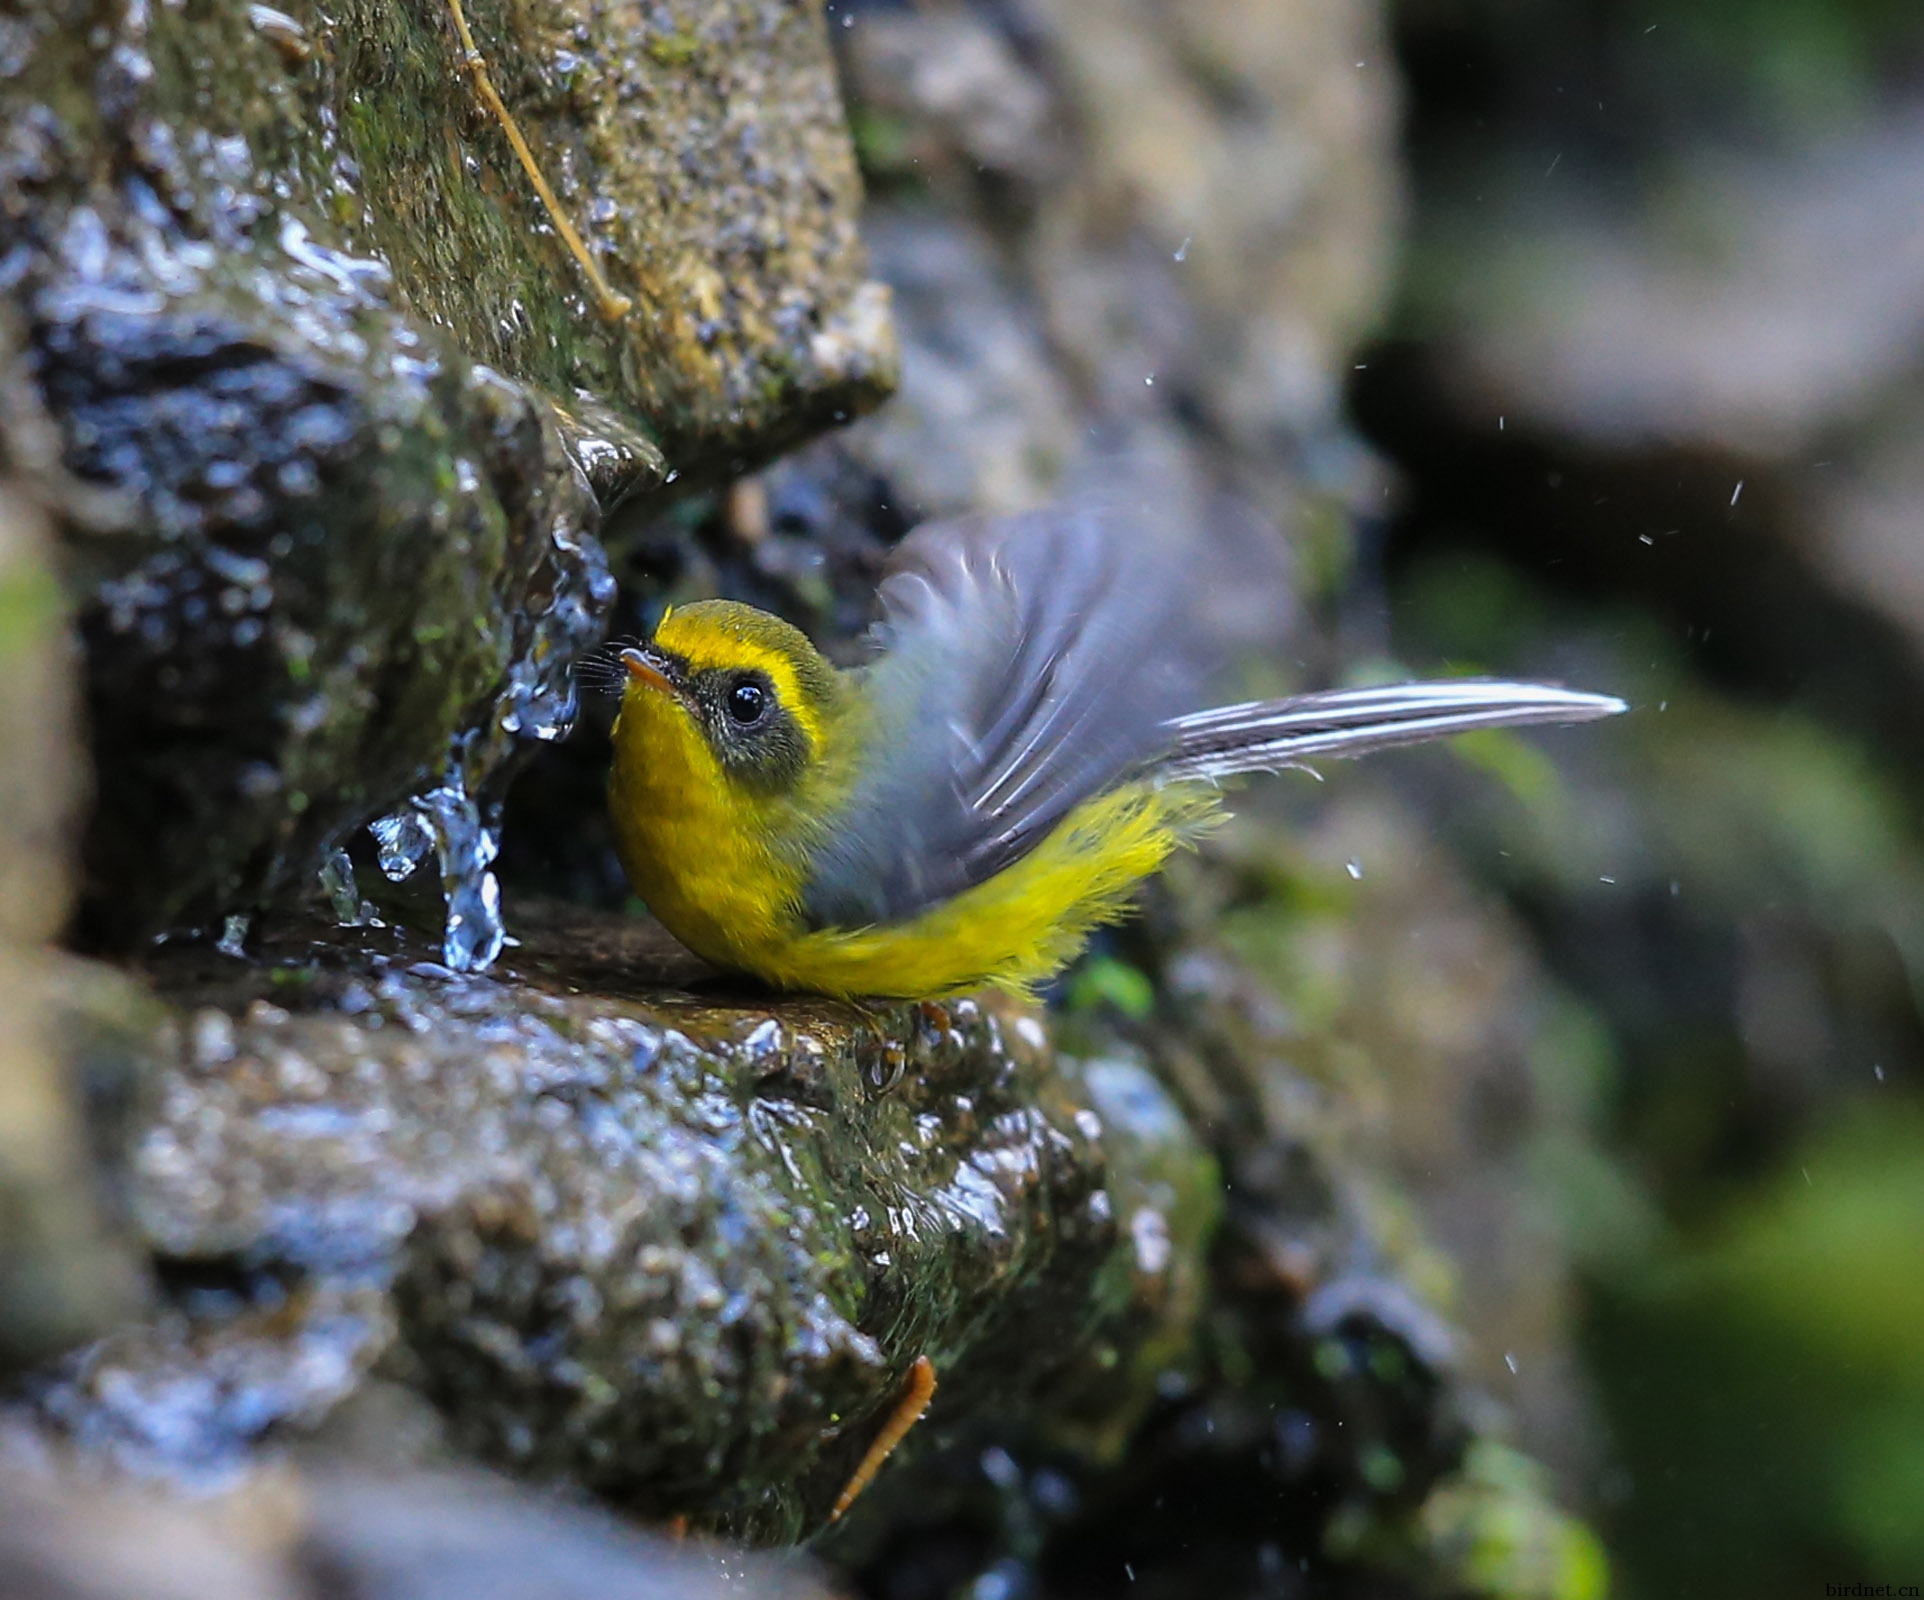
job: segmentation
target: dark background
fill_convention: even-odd
[[[1924,1568],[1924,1026],[1920,1024],[1920,759],[1924,754],[1924,438],[1924,15],[1890,3],[1517,4],[1408,0],[1396,10],[1413,209],[1397,309],[1351,389],[1356,424],[1400,469],[1400,507],[1379,532],[1390,628],[1405,657],[1511,669],[1576,653],[1638,706],[1609,757],[1585,745],[1566,802],[1615,836],[1595,861],[1576,862],[1526,799],[1506,812],[1469,791],[1441,803],[1449,833],[1529,924],[1551,969],[1608,1033],[1604,1142],[1645,1207],[1602,1216],[1583,1273],[1582,1335],[1610,1463],[1595,1487],[1623,1587],[1632,1594],[1820,1594],[1823,1582],[1919,1582]]]

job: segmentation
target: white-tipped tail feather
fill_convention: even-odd
[[[1545,685],[1486,680],[1460,680],[1310,693],[1278,700],[1233,705],[1181,716],[1166,723],[1175,738],[1167,758],[1156,765],[1157,776],[1171,779],[1216,779],[1240,773],[1276,770],[1317,758],[1345,758],[1483,728],[1578,723],[1615,715],[1628,709],[1620,698]]]

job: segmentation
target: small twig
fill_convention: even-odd
[[[447,0],[463,53],[462,65],[472,74],[476,90],[496,118],[556,228],[588,278],[603,319],[612,322],[624,317],[632,308],[633,300],[615,291],[605,279],[581,237],[563,212],[559,201],[545,179],[521,131],[492,82],[484,59],[477,47],[460,0]]]
[[[829,1516],[830,1523],[837,1522],[874,1478],[888,1457],[925,1412],[936,1389],[935,1369],[927,1355],[918,1356],[910,1370],[904,1393],[840,1494]]]

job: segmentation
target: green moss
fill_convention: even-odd
[[[16,565],[0,574],[0,660],[11,660],[42,647],[61,622],[66,608],[58,583],[46,568],[36,565]]]
[[[850,109],[850,125],[856,152],[864,173],[879,178],[900,178],[910,170],[909,154],[911,133],[909,125],[904,119],[859,102]]]
[[[695,59],[700,50],[700,40],[692,31],[682,30],[656,36],[650,39],[646,47],[649,58],[661,66],[675,68],[687,66]]]
[[[1761,1595],[1807,1594],[1837,1572],[1900,1575],[1924,1567],[1918,1488],[1924,1481],[1924,1205],[1924,1122],[1911,1105],[1863,1109],[1810,1141],[1764,1184],[1658,1256],[1655,1270],[1609,1280],[1601,1303],[1596,1346],[1627,1469],[1640,1481],[1662,1482],[1662,1494],[1638,1497],[1623,1525],[1625,1560],[1649,1593],[1680,1592],[1712,1580]]]
[[[1111,956],[1096,955],[1080,963],[1068,977],[1064,1004],[1069,1011],[1087,1013],[1105,1006],[1112,1006],[1125,1017],[1139,1021],[1147,1018],[1153,1010],[1155,1002],[1154,987],[1149,977],[1138,968]]]
[[[1459,1473],[1431,1494],[1416,1519],[1415,1533],[1424,1554],[1456,1589],[1492,1600],[1601,1600],[1610,1588],[1610,1568],[1602,1545],[1589,1529],[1557,1508],[1550,1497],[1547,1475],[1540,1466],[1507,1446],[1485,1438],[1472,1446]]]

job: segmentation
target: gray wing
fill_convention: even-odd
[[[864,670],[875,720],[866,740],[871,754],[835,835],[812,859],[804,910],[814,926],[859,926],[901,920],[992,875],[1033,848],[1069,810],[1170,747],[1170,718],[1196,705],[1202,653],[1188,633],[1190,541],[1179,519],[1134,495],[1084,495],[1032,513],[924,524],[899,545],[881,586],[882,617],[873,636],[883,654]]]

